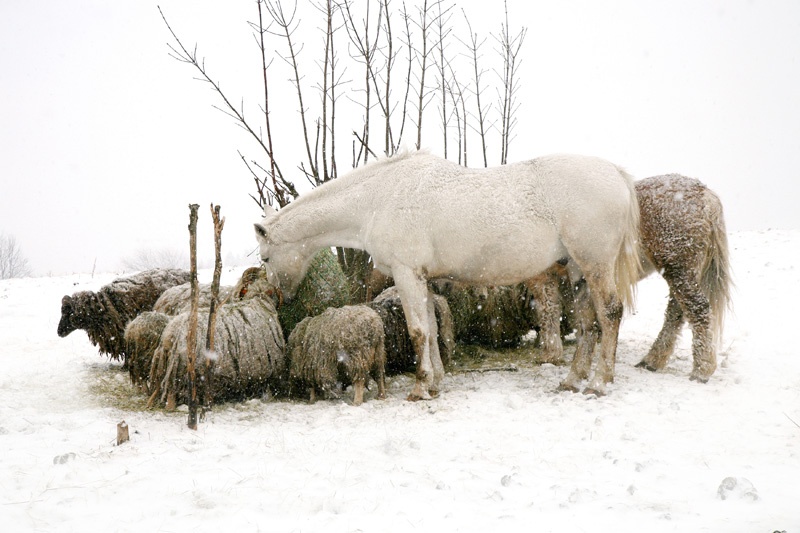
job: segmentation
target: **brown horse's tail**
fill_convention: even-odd
[[[626,171],[618,167],[618,170],[625,180],[628,186],[630,199],[623,239],[615,266],[615,279],[618,295],[625,308],[631,310],[635,307],[636,285],[641,277],[641,264],[639,254],[639,227],[640,219],[639,206],[633,179]]]
[[[706,254],[699,275],[699,279],[702,290],[709,301],[711,312],[711,325],[715,346],[721,342],[726,312],[731,308],[731,293],[733,286],[730,270],[728,242],[721,201],[713,191],[706,189],[705,194],[704,209],[706,218],[711,225],[711,230]]]

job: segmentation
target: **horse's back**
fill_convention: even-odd
[[[376,213],[368,232],[372,256],[390,256],[395,260],[410,261],[434,276],[445,276],[472,282],[515,283],[540,272],[559,259],[571,256],[584,264],[612,263],[618,255],[624,233],[633,224],[633,234],[638,233],[635,223],[638,213],[631,178],[612,163],[596,157],[558,154],[498,167],[470,169],[428,154],[419,154],[378,168],[379,187],[370,187],[376,195],[373,205]]]

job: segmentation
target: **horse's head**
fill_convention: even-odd
[[[269,218],[265,218],[261,222],[254,225],[256,237],[259,247],[259,254],[266,271],[268,282],[280,289],[285,299],[291,299],[303,278],[310,262],[310,256],[304,246],[291,243],[276,243],[271,237]]]

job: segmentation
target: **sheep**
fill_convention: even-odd
[[[190,305],[191,283],[185,283],[171,288],[162,293],[153,306],[153,311],[161,312],[167,315],[174,316],[189,310]],[[210,305],[211,293],[211,284],[199,284],[199,308],[208,308]],[[231,287],[220,287],[219,292],[219,302],[225,301],[229,296],[232,290]]]
[[[353,405],[357,406],[363,403],[365,386],[370,375],[377,383],[379,399],[385,399],[385,366],[386,362],[384,325],[376,311],[364,305],[329,308],[320,315],[303,319],[290,334],[287,346],[287,353],[290,383],[297,383],[308,388],[310,401],[314,403],[318,391],[325,395],[336,396],[337,383],[353,383],[354,392]]]
[[[281,393],[285,367],[284,338],[275,307],[268,291],[269,285],[264,282],[266,275],[262,269],[255,268],[246,270],[232,291],[230,299],[218,307],[215,328],[215,345],[213,355],[205,351],[209,312],[207,308],[198,312],[196,366],[197,380],[212,384],[205,392],[214,402],[251,397],[269,393]],[[189,311],[171,318],[161,335],[160,342],[153,355],[150,370],[149,390],[151,394],[148,404],[150,408],[157,402],[165,403],[168,410],[174,409],[178,403],[186,403],[190,393],[187,380],[187,336],[190,320]],[[213,373],[207,376],[209,366]]]
[[[129,372],[132,384],[146,391],[148,387],[148,379],[153,355],[160,342],[162,333],[172,317],[162,312],[152,311],[146,311],[129,322],[125,329],[124,335]]]
[[[416,368],[416,356],[410,339],[400,296],[397,288],[393,286],[386,289],[367,305],[378,313],[384,323],[386,362],[386,375],[394,375],[407,372],[414,372]],[[442,296],[434,295],[434,303],[437,321],[437,338],[441,360],[445,368],[450,364],[455,347],[453,318],[447,300]]]
[[[191,283],[185,283],[170,288],[163,292],[153,306],[153,310],[141,314],[127,324],[124,335],[129,370],[132,384],[147,390],[149,373],[153,355],[159,343],[161,335],[172,317],[189,311],[190,307],[191,289]],[[198,308],[209,308],[211,299],[211,284],[200,284]],[[220,287],[218,298],[220,302],[226,301],[232,293],[233,287]]]
[[[169,288],[189,281],[191,275],[188,271],[169,269],[153,269],[125,278],[120,278],[103,287],[98,292],[82,291],[62,298],[61,317],[57,330],[58,337],[64,337],[78,329],[85,330],[92,344],[98,347],[99,353],[109,355],[112,359],[125,361],[126,357],[124,338],[124,332],[126,324],[142,312],[151,310],[158,297]]]

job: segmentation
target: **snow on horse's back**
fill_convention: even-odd
[[[394,278],[401,296],[419,361],[418,378],[412,397],[428,398],[430,392],[437,392],[442,373],[427,285],[429,279],[444,278],[480,285],[515,284],[537,275],[556,262],[567,262],[577,274],[586,278],[603,332],[605,366],[601,365],[589,389],[603,393],[604,385],[613,379],[613,360],[623,300],[627,300],[638,277],[638,207],[631,177],[615,165],[600,158],[571,155],[553,155],[499,167],[469,169],[424,152],[414,152],[373,163],[323,185],[255,225],[261,256],[288,295],[296,288],[314,252],[329,245],[367,250],[377,267]],[[564,384],[572,390],[584,376],[572,372]]]

